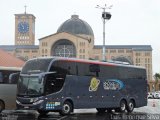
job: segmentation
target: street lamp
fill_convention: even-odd
[[[112,5],[108,7],[106,5],[106,3],[104,7],[102,7],[98,5],[95,7],[103,10],[102,14],[103,26],[103,45],[102,52],[103,56],[102,54],[102,60],[105,61],[106,61],[106,59],[105,55],[106,57],[105,52],[105,23],[107,19],[108,21],[111,17],[111,14],[108,12],[106,12],[106,9],[111,9]]]

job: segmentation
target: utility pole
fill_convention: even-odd
[[[98,5],[95,7],[103,10],[102,14],[103,26],[103,41],[102,54],[102,60],[105,61],[106,61],[106,54],[105,41],[105,24],[107,19],[108,21],[111,17],[111,14],[108,12],[106,12],[106,9],[111,9],[112,5],[108,7],[106,5],[106,3],[104,7],[102,7]]]

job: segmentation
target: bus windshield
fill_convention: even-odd
[[[17,94],[21,96],[21,95],[24,96],[22,95],[27,96],[29,95],[34,96],[39,96],[43,94],[44,88],[43,81],[40,81],[39,76],[21,76],[18,83],[18,87]]]

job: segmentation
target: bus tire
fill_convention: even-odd
[[[127,106],[127,110],[130,114],[134,109],[135,105],[134,100],[130,100]]]
[[[107,113],[112,113],[112,108],[107,108]]]
[[[59,114],[64,116],[65,115],[69,115],[73,110],[73,106],[69,101],[65,101],[62,107],[62,110],[58,113],[61,113]]]
[[[122,113],[124,113],[127,107],[126,106],[126,101],[125,100],[121,100],[120,103],[120,105],[118,109],[115,110]]]
[[[99,112],[97,113],[105,113],[106,109],[107,108],[97,108],[95,109]]]
[[[0,100],[0,111],[1,113],[3,109],[4,110],[5,109],[5,105],[3,101]]]

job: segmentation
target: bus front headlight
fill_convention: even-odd
[[[17,99],[16,102],[17,104],[21,104]]]
[[[35,102],[34,101],[33,105],[37,105],[42,103],[44,100],[39,100]]]

